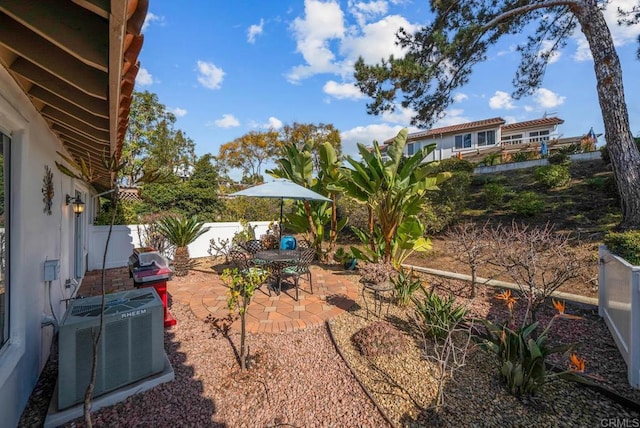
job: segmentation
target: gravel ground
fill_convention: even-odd
[[[640,420],[639,407],[631,408],[591,389],[560,380],[549,383],[538,396],[528,399],[517,399],[506,392],[497,378],[495,361],[477,349],[470,349],[464,366],[445,380],[445,407],[437,414],[433,409],[436,386],[434,378],[438,371],[428,356],[434,354],[432,345],[425,348],[411,327],[407,311],[391,305],[387,320],[407,336],[409,345],[402,354],[372,359],[363,358],[352,346],[351,337],[354,332],[377,319],[365,320],[364,303],[360,299],[352,309],[331,322],[331,332],[348,364],[337,353],[325,328],[275,335],[250,335],[248,339],[254,361],[248,372],[241,372],[231,343],[238,347],[239,337],[235,334],[228,339],[216,333],[212,326],[195,318],[186,306],[173,304],[171,311],[178,320],[177,326],[166,331],[165,346],[175,371],[176,380],[135,396],[122,403],[94,412],[94,426],[123,427],[218,427],[266,427],[285,426],[308,427],[384,427],[389,425],[349,370],[349,365],[394,426],[595,426],[639,426]],[[631,389],[626,380],[626,367],[606,327],[594,309],[568,305],[567,312],[583,316],[583,320],[557,323],[552,340],[583,342],[579,353],[586,358],[587,371],[603,385],[636,402],[640,402],[640,391]],[[49,361],[19,426],[32,427],[41,426],[56,375],[54,361]],[[456,298],[475,316],[502,319],[506,313],[494,300],[497,290],[480,286],[477,299]],[[425,276],[429,283],[440,291],[464,295],[467,287],[465,283]],[[544,325],[553,312],[549,310],[539,316]],[[81,419],[66,425],[72,427],[84,426]]]
[[[445,400],[443,409],[439,412],[433,411],[437,387],[434,379],[439,370],[429,356],[435,355],[431,341],[425,346],[412,328],[407,311],[391,305],[388,317],[383,313],[383,317],[406,335],[412,345],[402,354],[371,359],[362,356],[351,343],[351,335],[372,321],[365,319],[363,308],[357,306],[331,323],[332,332],[343,354],[358,377],[373,394],[374,398],[395,426],[554,426],[596,427],[615,419],[620,426],[640,426],[640,406],[630,407],[591,389],[568,381],[556,380],[546,384],[542,392],[533,398],[518,399],[507,392],[498,379],[495,359],[472,346],[467,354],[465,365],[453,372],[453,376],[447,376],[444,386]],[[587,373],[603,386],[612,389],[625,398],[640,403],[640,391],[632,389],[627,383],[626,366],[596,309],[567,305],[567,312],[582,316],[583,320],[558,320],[554,325],[551,340],[561,342],[581,342],[578,353],[586,359]],[[457,298],[457,303],[466,305],[471,315],[499,320],[505,319],[506,313],[494,298],[497,290],[480,286],[477,299]],[[446,295],[451,290],[464,295],[466,283],[429,277],[428,282]],[[540,315],[541,324],[545,325],[553,312],[550,308]],[[559,366],[566,367],[566,360],[556,362]]]
[[[309,427],[383,427],[388,425],[335,350],[325,327],[285,334],[269,335],[249,335],[248,340],[254,360],[251,369],[242,373],[229,340],[221,336],[213,337],[214,330],[207,324],[195,318],[186,305],[174,304],[171,311],[178,321],[177,326],[167,330],[165,336],[165,347],[175,371],[175,380],[129,398],[124,402],[95,412],[93,416],[94,426],[123,427],[265,427],[286,426]],[[41,425],[42,404],[33,403],[24,413],[21,426],[31,427]],[[83,420],[77,420],[65,425],[69,427],[84,427]],[[47,387],[39,385],[33,396],[41,396]],[[234,334],[231,338],[237,347],[240,337]]]

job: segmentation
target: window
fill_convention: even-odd
[[[531,142],[548,141],[549,139],[549,130],[543,130],[539,131],[533,131],[529,133],[529,138]]]
[[[9,137],[0,132],[0,346],[4,344],[8,339],[9,335],[9,294],[8,258],[9,226],[9,215],[10,211],[8,202],[10,193],[9,188]]]
[[[407,144],[407,154],[408,156],[412,156],[415,152],[415,144],[413,143],[409,143],[411,144]]]
[[[461,135],[456,135],[455,138],[455,149],[471,148],[471,134],[463,134]]]
[[[477,137],[477,145],[480,146],[494,145],[495,143],[495,133],[494,129],[489,131],[484,131],[478,132]]]

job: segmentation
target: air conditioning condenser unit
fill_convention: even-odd
[[[66,312],[59,329],[58,380],[58,409],[61,410],[83,401],[85,392],[90,380],[93,352],[92,348],[93,336],[99,331],[100,313],[104,313],[104,330],[98,347],[97,374],[94,397],[114,390],[160,372],[164,369],[164,307],[162,302],[154,288],[150,287],[105,295],[105,309],[102,311],[101,296],[73,300]]]

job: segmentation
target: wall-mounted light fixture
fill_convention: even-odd
[[[66,195],[66,205],[72,204],[73,208],[73,212],[78,216],[83,212],[84,212],[84,203],[79,196],[77,197],[73,197],[69,195]]]

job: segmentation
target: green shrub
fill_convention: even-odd
[[[430,192],[428,195],[429,203],[425,204],[424,210],[419,217],[424,222],[427,232],[432,233],[436,233],[443,230],[457,218],[461,215],[466,206],[471,180],[471,173],[462,170],[458,170],[452,173],[451,177],[439,185],[440,191],[436,192]],[[457,164],[460,166],[465,164]]]
[[[433,289],[426,291],[425,287],[420,287],[423,293],[423,298],[412,297],[411,299],[415,305],[415,317],[419,329],[427,332],[434,338],[445,338],[456,324],[466,316],[466,307],[459,305],[454,305],[455,301],[454,295],[450,294],[446,299],[437,294]]]
[[[554,165],[567,165],[571,162],[570,161],[569,155],[565,153],[560,151],[556,151],[549,156],[548,159],[549,164]]]
[[[395,355],[403,352],[406,348],[407,342],[405,336],[387,322],[383,321],[377,321],[357,331],[352,337],[352,342],[358,351],[363,355],[369,357],[376,357],[382,355]]]
[[[571,175],[567,166],[559,165],[546,165],[535,169],[535,173],[536,181],[548,188],[557,188],[565,185],[569,183],[571,179]]]
[[[536,153],[532,152],[516,152],[511,155],[511,161],[514,162],[521,162],[530,160],[534,159],[537,155]]]
[[[506,190],[504,186],[500,184],[496,183],[487,183],[483,188],[482,192],[487,206],[491,207],[498,206],[502,203]]]
[[[491,166],[499,164],[501,161],[501,154],[499,153],[492,153],[484,157],[482,162],[487,166]]]
[[[523,216],[533,216],[540,213],[544,210],[544,202],[541,196],[534,192],[530,191],[521,192],[512,199],[509,204],[510,208],[517,214]]]
[[[117,211],[114,224],[117,225],[139,224],[139,217],[138,213],[141,205],[140,201],[133,201],[119,200],[117,206]],[[110,200],[102,204],[101,210],[96,215],[94,222],[95,225],[111,225],[113,214],[113,208]]]
[[[593,177],[585,179],[585,184],[590,188],[598,190],[604,190],[607,185],[607,178],[609,177]]]
[[[610,252],[619,256],[633,265],[640,265],[640,230],[631,230],[633,231],[619,232],[608,232],[604,239],[604,243]]]
[[[492,183],[503,184],[507,182],[507,177],[502,174],[477,174],[472,177],[471,185],[476,186],[483,186],[487,184]]]
[[[467,160],[461,159],[455,157],[451,157],[443,160],[439,162],[435,172],[443,172],[447,171],[452,172],[462,172],[473,173],[475,166],[474,164]]]
[[[422,281],[415,275],[412,268],[407,274],[404,270],[400,270],[398,274],[392,281],[394,285],[397,303],[401,306],[407,306],[411,300],[411,298],[415,292],[421,287]]]

